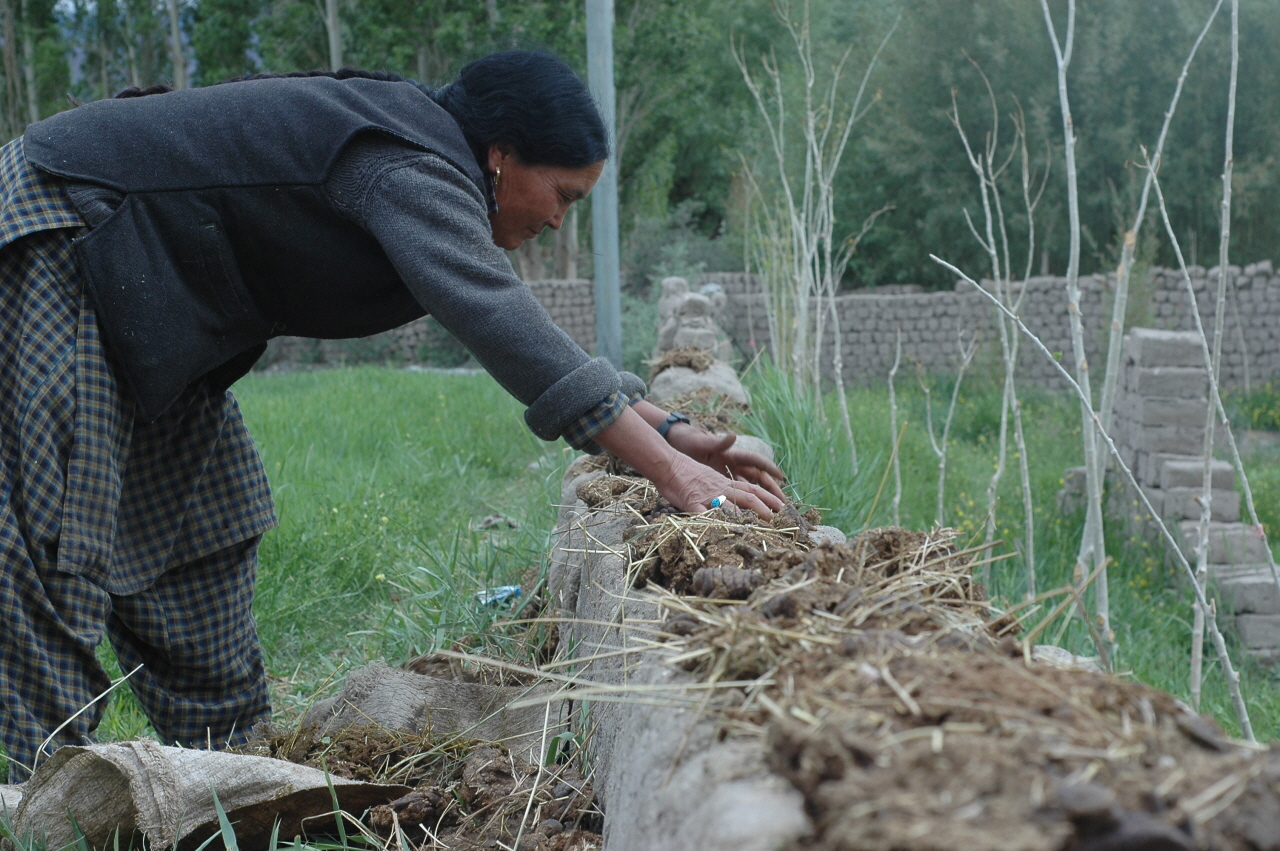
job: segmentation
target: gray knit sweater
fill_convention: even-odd
[[[525,418],[532,431],[544,439],[555,440],[586,419],[598,422],[593,434],[616,419],[617,394],[626,397],[644,393],[643,381],[629,373],[619,374],[604,358],[591,359],[550,317],[515,273],[504,251],[493,243],[485,199],[472,182],[443,159],[380,136],[368,135],[353,142],[338,159],[326,186],[337,207],[375,237],[418,302],[449,331],[508,392],[527,406]]]

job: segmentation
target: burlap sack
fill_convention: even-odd
[[[11,823],[17,836],[44,837],[45,848],[66,847],[78,839],[69,814],[91,847],[111,847],[118,829],[121,847],[126,847],[136,832],[143,834],[151,848],[193,849],[220,830],[215,798],[232,824],[240,847],[266,847],[274,828],[283,840],[302,834],[325,835],[335,833],[334,797],[341,809],[358,815],[373,805],[388,802],[408,792],[406,787],[345,780],[308,767],[274,759],[162,746],[149,740],[62,748],[38,767],[26,785],[6,788],[21,793]],[[6,840],[1,848],[10,851],[14,844]]]

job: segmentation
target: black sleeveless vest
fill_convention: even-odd
[[[222,389],[247,372],[272,336],[288,334],[326,338],[359,337],[387,330],[424,315],[374,239],[335,208],[323,187],[342,149],[360,132],[381,132],[442,156],[484,192],[481,171],[457,124],[413,83],[317,77],[264,79],[136,98],[93,102],[29,126],[23,140],[28,162],[54,175],[111,189],[115,210],[75,243],[80,272],[100,318],[108,351],[133,393],[141,418],[154,420],[190,383],[205,376]]]

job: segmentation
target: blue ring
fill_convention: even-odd
[[[727,500],[727,498],[723,496],[719,496],[715,498],[710,502],[710,508],[717,508],[724,504]]]

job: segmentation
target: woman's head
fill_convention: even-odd
[[[503,51],[465,65],[454,82],[434,93],[435,100],[456,120],[481,166],[491,178],[494,206],[489,216],[496,244],[511,250],[548,227],[558,229],[569,206],[591,191],[610,152],[605,125],[585,84],[565,63],[550,54],[528,51]]]
[[[493,178],[494,209],[490,212],[489,218],[495,244],[510,251],[548,228],[559,229],[570,206],[588,195],[601,175],[603,163],[597,162],[574,168],[547,164],[527,166],[507,143],[496,143],[490,147],[486,165]]]
[[[496,53],[465,65],[456,80],[435,93],[435,100],[457,121],[483,168],[491,148],[498,144],[508,144],[522,163],[530,166],[545,165],[574,169],[601,162],[609,156],[609,143],[604,124],[584,82],[565,63],[550,54],[515,50]]]

